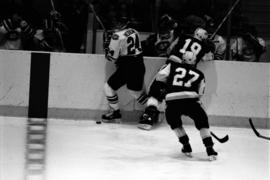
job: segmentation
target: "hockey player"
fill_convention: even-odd
[[[186,35],[182,35],[178,37],[177,42],[172,51],[170,56],[169,57],[167,62],[170,62],[171,60],[178,59],[179,53],[192,49],[196,54],[195,65],[201,60],[213,60],[213,47],[212,43],[209,47],[209,41],[205,41],[208,37],[208,35],[207,31],[201,28],[197,28],[195,31],[193,36]],[[148,130],[152,129],[153,125],[157,123],[160,111],[159,113],[159,106],[162,102],[164,98],[166,91],[166,87],[163,86],[163,84],[157,81],[155,81],[151,84],[150,89],[148,95],[149,97],[146,103],[146,107],[144,112],[141,117],[138,124],[138,128],[146,130]],[[178,49],[181,49],[181,52],[178,52]]]
[[[145,67],[143,59],[141,45],[139,37],[139,33],[134,29],[128,27],[128,22],[127,18],[119,18],[116,24],[113,35],[112,35],[109,43],[105,50],[106,54],[105,55],[108,60],[114,62],[117,68],[115,72],[110,76],[104,87],[105,92],[108,102],[110,109],[108,113],[102,115],[102,122],[109,122],[118,121],[121,117],[120,109],[119,108],[117,90],[124,85],[126,85],[129,92],[135,98],[139,101],[141,92],[142,91],[145,71]]]
[[[171,128],[175,133],[181,144],[183,145],[182,152],[188,156],[191,156],[192,149],[190,144],[188,135],[182,125],[181,115],[185,115],[194,120],[195,126],[200,132],[203,144],[205,145],[207,154],[209,156],[209,160],[215,160],[218,153],[213,148],[214,143],[210,134],[208,119],[208,117],[202,106],[200,99],[204,92],[205,86],[205,79],[204,74],[199,70],[195,68],[198,61],[206,52],[201,41],[192,37],[187,37],[175,47],[174,51],[170,57],[168,65],[158,72],[156,79],[159,83],[161,88],[165,87],[166,91],[165,96],[166,108],[165,113],[166,119]],[[160,94],[158,89],[156,89],[157,93],[152,94],[158,98],[159,94]]]

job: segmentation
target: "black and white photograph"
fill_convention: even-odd
[[[78,0],[1,0],[0,5],[0,180],[270,180],[270,0]]]

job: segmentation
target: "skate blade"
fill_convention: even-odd
[[[121,124],[122,120],[120,119],[111,119],[113,120],[102,119],[101,121],[104,123],[114,123]]]
[[[217,156],[213,155],[212,155],[210,156],[209,157],[209,161],[213,161],[217,160]]]
[[[189,152],[186,152],[182,154],[184,154],[184,155],[191,158],[192,156],[193,155]]]
[[[151,130],[152,129],[152,125],[146,124],[139,124],[136,126],[140,129],[147,130]]]

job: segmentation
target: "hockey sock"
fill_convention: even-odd
[[[143,105],[147,102],[148,98],[148,96],[146,92],[144,90],[136,100],[139,104]]]
[[[184,145],[189,144],[189,137],[186,135],[179,137],[179,142]]]
[[[118,110],[119,109],[118,96],[117,94],[113,96],[106,96],[107,99],[110,107],[114,110]]]
[[[209,137],[211,137],[209,128],[201,128],[200,131],[200,135],[202,139]]]
[[[186,132],[183,127],[181,127],[177,128],[173,129],[173,130],[178,138],[185,136],[187,136]]]
[[[207,149],[208,146],[209,147],[213,147],[214,143],[213,144],[212,137],[210,136],[208,137],[207,137],[203,139],[202,138],[203,143]]]

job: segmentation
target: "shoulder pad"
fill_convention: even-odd
[[[115,34],[113,34],[112,37],[113,40],[118,40],[119,39],[119,35]]]

